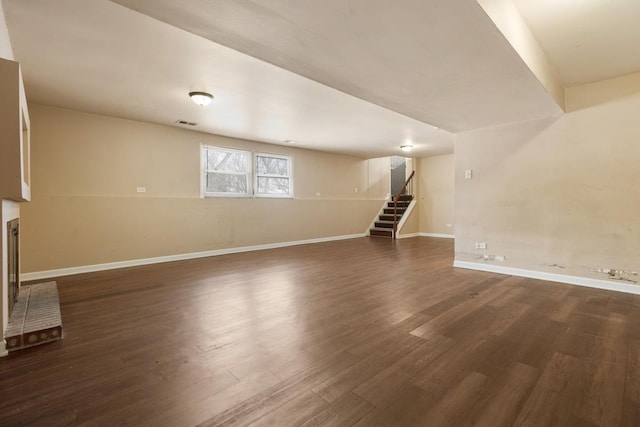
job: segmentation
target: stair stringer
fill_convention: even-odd
[[[387,203],[391,201],[392,201],[392,196],[388,195],[386,199],[383,202],[378,212],[366,230],[365,233],[366,236],[370,236],[370,230],[375,227],[375,222],[379,220],[380,215],[383,214],[385,207],[387,207]]]

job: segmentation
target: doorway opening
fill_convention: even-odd
[[[396,194],[401,191],[404,185],[407,178],[407,165],[410,160],[409,158],[398,156],[392,156],[390,160],[391,168],[391,181],[390,192],[392,196]]]

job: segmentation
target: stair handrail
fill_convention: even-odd
[[[398,221],[397,206],[399,200],[401,196],[407,194],[412,195],[412,180],[416,171],[414,170],[407,179],[404,184],[400,191],[394,195],[392,199],[394,203],[394,209],[393,232],[393,238],[395,239],[396,237]],[[405,191],[408,189],[408,192]]]

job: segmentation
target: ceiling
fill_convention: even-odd
[[[636,0],[513,0],[520,13],[566,86],[572,86],[607,79],[640,71],[640,1]]]
[[[360,98],[450,131],[456,132],[548,115],[554,108],[554,103],[482,9],[475,1],[463,0],[351,0],[241,0],[237,1],[219,0],[113,0],[118,3],[170,24]],[[521,101],[514,104],[513,96]]]
[[[242,0],[115,0],[2,0],[15,57],[22,64],[28,98],[33,102],[173,126],[178,119],[199,123],[195,130],[277,144],[296,139],[301,147],[366,157],[400,154],[399,146],[410,140],[416,147],[416,157],[452,153],[454,133],[498,124],[562,114],[557,105],[477,3],[471,0]],[[192,104],[186,94],[196,89],[214,93],[214,104],[204,108]]]

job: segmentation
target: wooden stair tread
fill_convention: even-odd
[[[386,206],[383,209],[381,214],[379,214],[378,219],[374,221],[374,227],[371,228],[369,234],[372,237],[386,237],[393,238],[394,234],[393,228],[394,224],[394,214],[399,222],[413,200],[413,196],[409,195],[401,195],[397,203],[392,200],[387,202]]]

